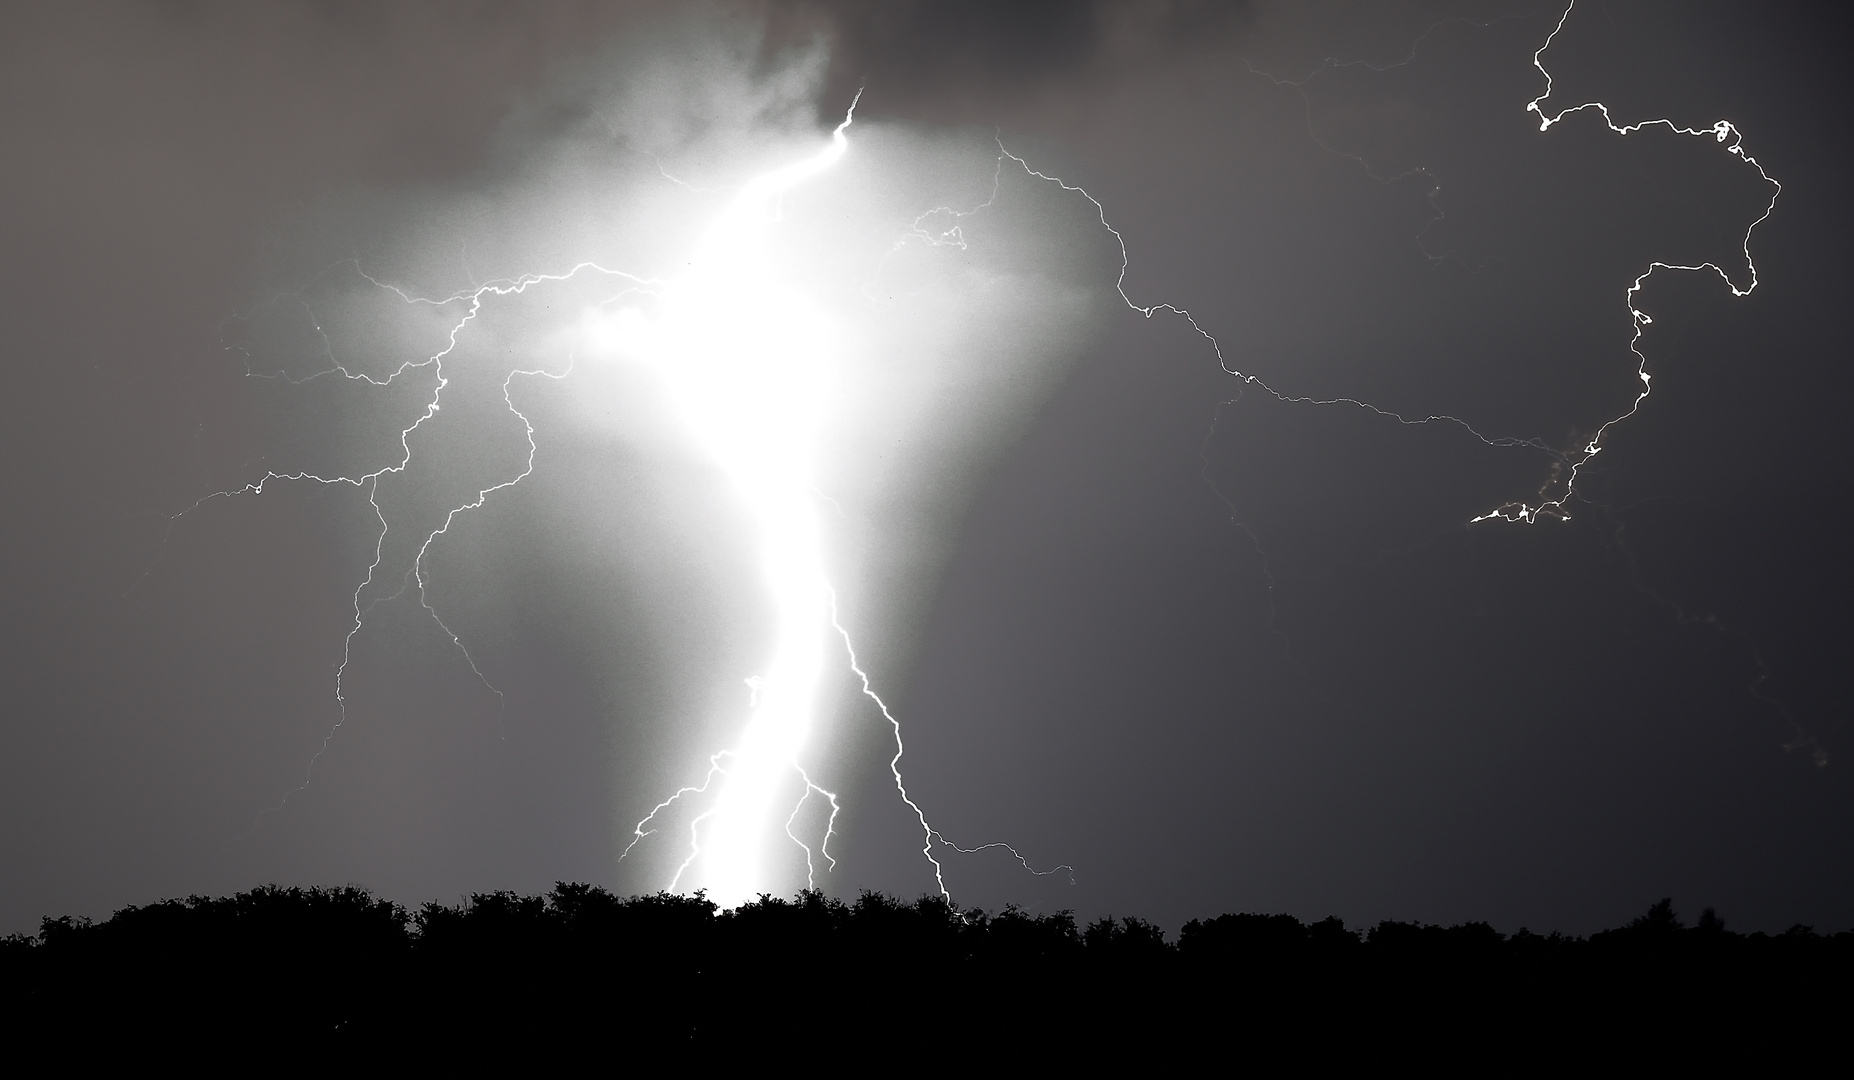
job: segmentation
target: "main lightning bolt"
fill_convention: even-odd
[[[767,235],[785,193],[829,168],[846,153],[855,100],[825,147],[811,156],[746,183],[706,232],[687,273],[666,285],[656,320],[631,325],[634,342],[662,373],[688,424],[746,501],[759,535],[761,572],[775,612],[775,639],[767,667],[753,678],[749,720],[732,746],[711,756],[702,782],[681,788],[635,823],[626,852],[653,832],[657,816],[684,799],[712,795],[712,803],[691,821],[689,852],[670,881],[670,889],[700,888],[724,907],[738,904],[765,890],[769,877],[765,864],[774,825],[804,851],[808,886],[817,884],[813,850],[791,828],[807,800],[826,799],[831,812],[817,853],[835,867],[829,848],[840,806],[837,795],[816,783],[800,763],[814,724],[827,640],[840,636],[850,668],[892,729],[896,750],[888,765],[898,793],[920,823],[924,854],[943,896],[947,891],[935,844],[966,853],[1003,847],[1029,869],[1022,855],[1002,843],[961,848],[939,833],[907,790],[898,764],[905,751],[899,723],[861,669],[826,574],[813,460],[828,388],[825,378],[830,329],[802,297],[781,286],[779,268],[768,261]],[[786,791],[797,792],[782,823],[777,810]]]
[[[947,893],[935,845],[966,853],[1003,848],[1029,868],[1021,853],[1001,843],[962,848],[934,829],[903,783],[901,727],[859,666],[825,571],[812,462],[825,403],[829,327],[805,299],[785,287],[765,243],[783,194],[834,165],[847,149],[854,101],[822,151],[743,184],[703,235],[684,274],[663,281],[583,262],[563,271],[495,280],[440,297],[418,296],[369,275],[354,258],[338,265],[409,305],[454,312],[440,349],[376,375],[355,369],[337,355],[313,307],[298,300],[321,342],[326,367],[302,378],[257,370],[246,352],[246,377],[281,379],[293,385],[339,379],[385,389],[421,371],[431,375],[430,394],[397,436],[396,455],[358,473],[268,469],[253,481],[204,495],[168,518],[160,553],[128,591],[132,593],[164,557],[175,523],[217,501],[260,496],[275,484],[341,485],[361,490],[378,528],[370,561],[350,597],[350,616],[332,678],[336,716],[305,765],[301,781],[257,815],[241,840],[310,785],[317,766],[348,720],[348,679],[357,640],[379,607],[412,595],[488,691],[503,696],[429,598],[427,556],[460,518],[533,474],[537,449],[534,424],[514,402],[516,377],[566,379],[578,356],[571,350],[555,364],[527,364],[505,371],[498,391],[502,405],[521,426],[527,452],[511,476],[481,486],[398,545],[410,554],[402,564],[389,557],[389,539],[407,528],[382,500],[382,483],[404,479],[414,466],[420,440],[439,423],[453,393],[454,355],[488,301],[560,282],[589,283],[602,294],[579,328],[581,342],[628,345],[659,372],[692,432],[733,483],[752,515],[759,541],[761,569],[775,615],[774,641],[767,667],[751,679],[750,717],[733,746],[711,755],[702,782],[678,789],[635,825],[627,855],[661,812],[683,799],[712,793],[712,804],[691,822],[689,852],[668,884],[673,889],[695,886],[727,905],[748,900],[770,883],[763,864],[775,829],[804,852],[808,886],[837,863],[829,848],[842,806],[838,795],[814,781],[799,759],[812,729],[829,642],[840,637],[849,669],[891,728],[896,749],[888,765],[898,793],[922,825],[924,853],[942,893]],[[796,831],[797,816],[813,798],[830,808],[816,851]],[[651,299],[654,317],[618,304],[629,298]],[[778,810],[780,793],[791,786],[797,791],[788,811]]]

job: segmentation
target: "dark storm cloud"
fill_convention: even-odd
[[[1141,67],[1176,61],[1180,55],[1222,47],[1245,23],[1249,5],[1208,0],[1146,0],[1133,4],[1094,0],[1029,0],[1019,3],[994,3],[983,0],[901,0],[891,3],[857,3],[852,0],[827,0],[772,7],[768,43],[774,52],[812,34],[823,37],[830,49],[829,75],[823,101],[845,100],[860,87],[867,89],[870,114],[941,123],[991,123],[1022,108],[1025,99],[1044,99],[1086,80],[1117,80],[1134,76]]]

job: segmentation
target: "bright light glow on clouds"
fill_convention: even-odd
[[[357,586],[333,684],[338,718],[307,765],[312,772],[345,719],[351,663],[375,609],[402,597],[415,598],[503,709],[510,698],[496,684],[493,603],[428,594],[433,561],[476,543],[459,524],[537,473],[586,468],[556,455],[542,471],[536,434],[588,419],[641,444],[663,423],[698,450],[739,512],[722,528],[624,504],[605,475],[559,485],[577,513],[608,499],[639,530],[711,532],[752,551],[753,574],[663,587],[658,613],[753,641],[747,653],[661,649],[691,669],[663,680],[715,684],[703,663],[727,664],[748,689],[724,707],[639,707],[653,735],[689,730],[685,714],[700,711],[712,727],[672,751],[677,780],[628,784],[621,796],[625,872],[653,887],[702,891],[726,906],[788,889],[838,867],[831,845],[857,780],[841,758],[872,750],[835,747],[829,720],[878,721],[884,768],[936,887],[950,892],[938,853],[1003,849],[1034,874],[1020,853],[999,843],[960,847],[935,828],[902,781],[903,728],[871,683],[859,654],[888,681],[908,654],[909,591],[894,581],[934,576],[934,551],[956,528],[965,484],[1109,313],[1184,320],[1192,347],[1229,375],[1286,403],[1353,406],[1407,425],[1458,424],[1490,447],[1548,449],[1539,439],[1485,436],[1454,415],[1397,414],[1352,397],[1315,398],[1272,388],[1225,356],[1211,325],[1168,301],[1136,302],[1126,289],[1128,246],[1097,197],[987,139],[863,127],[849,156],[854,102],[821,148],[793,152],[793,130],[809,128],[818,65],[797,64],[769,89],[752,86],[745,63],[724,57],[712,70],[666,65],[716,98],[690,126],[699,137],[678,143],[695,174],[616,128],[562,142],[624,149],[633,177],[595,153],[561,159],[557,191],[524,179],[510,188],[543,227],[502,205],[483,215],[500,247],[448,238],[428,262],[457,260],[471,287],[425,295],[368,256],[350,255],[267,307],[296,319],[312,368],[298,380],[288,364],[247,363],[247,372],[378,397],[382,449],[352,451],[328,468],[295,462],[200,499],[262,494],[271,481],[353,487],[365,493],[371,560]],[[1648,394],[1646,359],[1635,349],[1640,390],[1627,412],[1606,422],[1532,504],[1512,502],[1475,520],[1565,517],[1581,467]],[[1664,120],[1619,126],[1597,102],[1546,115],[1550,34],[1532,55],[1546,90],[1528,106],[1544,128],[1589,109],[1620,135],[1655,126],[1717,141],[1770,185],[1773,207],[1776,184],[1741,147],[1733,125],[1692,128]],[[1649,320],[1635,301],[1654,269],[1718,272],[1739,296],[1756,286],[1746,229],[1744,286],[1715,264],[1653,263],[1627,291],[1637,345]],[[619,112],[650,119],[694,97],[673,80],[661,94],[634,87]],[[780,146],[783,163],[725,193],[671,175],[724,175],[767,155]],[[592,524],[602,561],[650,560]],[[585,606],[638,615],[587,585]],[[946,812],[945,785],[926,785],[923,800]],[[702,483],[664,482],[694,504]],[[725,595],[723,606],[703,606],[702,587]],[[847,688],[864,715],[852,718],[840,699]],[[625,357],[630,364],[581,364],[597,355]],[[805,213],[785,218],[787,197]]]
[[[595,678],[639,696],[668,687],[636,712],[657,762],[627,747],[619,767],[637,770],[618,793],[623,887],[705,892],[727,905],[798,886],[949,889],[940,852],[1022,854],[1002,843],[961,846],[936,829],[901,780],[902,729],[857,658],[872,656],[887,675],[907,653],[923,579],[936,574],[975,475],[1069,364],[1099,302],[1075,275],[1092,221],[1054,230],[1020,205],[987,211],[985,229],[1002,255],[952,258],[910,222],[935,198],[999,196],[988,138],[932,140],[896,128],[861,129],[859,154],[846,163],[854,101],[826,141],[758,95],[744,88],[716,103],[714,124],[695,123],[669,162],[614,131],[574,132],[521,158],[530,171],[491,216],[462,201],[452,227],[495,225],[465,242],[432,241],[448,228],[398,224],[375,254],[347,254],[232,321],[227,341],[279,394],[340,393],[356,438],[317,428],[327,446],[204,497],[189,510],[295,483],[357,488],[363,496],[366,553],[334,673],[334,714],[296,784],[254,819],[246,839],[307,790],[347,723],[355,671],[370,662],[381,612],[402,598],[415,601],[477,681],[496,724],[515,723],[500,661],[529,631],[508,621],[517,575],[485,572],[481,559],[497,513],[519,518],[521,565],[544,583],[560,530],[580,530],[598,569],[555,603],[592,612],[585,663]],[[922,859],[905,869],[866,858],[836,877],[843,798],[859,796],[857,823],[909,834]],[[615,562],[651,584],[644,598],[598,580]],[[585,167],[581,153],[617,143],[631,171]],[[570,521],[533,513],[551,483]],[[1041,263],[1012,262],[1030,232],[1044,241]],[[413,285],[459,265],[468,287]],[[651,629],[641,650],[608,644],[638,624]],[[777,81],[765,97],[778,106],[792,88]],[[746,181],[720,188],[708,178],[743,173]],[[634,665],[637,652],[656,652],[658,666]]]
[[[788,828],[798,806],[779,810],[780,795],[796,787],[798,803],[814,795],[830,800],[834,824],[836,796],[812,783],[798,762],[814,726],[832,605],[816,508],[815,461],[832,338],[824,318],[800,295],[783,284],[779,267],[767,255],[767,233],[786,192],[833,165],[847,150],[848,113],[827,146],[809,158],[756,177],[743,187],[704,235],[686,273],[667,285],[655,320],[628,312],[619,315],[637,350],[664,378],[685,422],[731,481],[757,528],[761,571],[776,619],[765,668],[748,681],[753,691],[749,718],[735,745],[715,756],[701,786],[680,790],[636,826],[633,843],[650,833],[649,822],[671,801],[719,787],[712,806],[693,820],[690,853],[669,885],[673,889],[706,889],[715,900],[731,907],[769,888],[762,864],[779,831],[813,854]],[[829,859],[827,832],[819,853]]]
[[[1826,763],[1841,739],[1835,659],[1854,647],[1836,609],[1840,334],[1836,143],[1807,122],[1835,92],[1833,36],[1731,5],[1463,0],[1055,5],[607,0],[505,5],[262,3],[0,7],[9,53],[8,283],[11,542],[0,933],[173,896],[350,882],[407,905],[574,880],[634,893],[951,895],[961,906],[1182,920],[1242,910],[1594,930],[1670,890],[1751,926],[1854,925],[1854,876],[1819,871],[1854,822],[1854,785]]]

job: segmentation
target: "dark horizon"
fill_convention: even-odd
[[[849,903],[809,891],[790,901],[762,898],[725,913],[701,896],[616,897],[594,886],[558,884],[544,896],[481,893],[460,904],[403,908],[356,890],[269,889],[121,911],[104,924],[49,918],[36,939],[0,938],[0,1004],[19,1029],[56,1044],[82,1037],[87,1057],[176,1053],[196,1062],[286,1046],[299,1059],[329,1053],[402,1052],[425,1064],[618,1045],[627,1053],[766,1055],[802,1030],[837,1050],[929,1049],[922,1021],[955,1024],[945,1054],[1059,1063],[1063,1053],[1099,1066],[1105,1053],[1150,1066],[1162,1061],[1418,1059],[1433,1064],[1534,1064],[1627,1058],[1775,1063],[1827,1059],[1821,1039],[1772,1039],[1772,1032],[1809,1032],[1842,1008],[1852,932],[1827,937],[1799,927],[1777,936],[1731,932],[1709,909],[1688,929],[1662,900],[1624,926],[1580,938],[1522,932],[1506,937],[1480,922],[1447,927],[1387,922],[1354,932],[1335,917],[1307,923],[1286,915],[1229,914],[1185,924],[1173,940],[1134,916],[1079,922],[1070,914],[962,913],[936,894],[908,904],[868,891]]]
[[[1380,936],[1419,931],[1471,932],[1491,941],[1547,939],[1576,943],[1628,931],[1660,933],[1687,931],[1761,940],[1776,937],[1838,940],[1854,936],[1854,927],[1835,929],[1797,923],[1773,933],[1761,929],[1743,930],[1710,905],[1691,912],[1670,896],[1648,902],[1635,917],[1580,935],[1548,927],[1499,927],[1478,919],[1448,925],[1387,919],[1366,925],[1351,925],[1338,916],[1278,911],[1199,913],[1175,928],[1154,923],[1135,912],[1109,912],[1081,921],[1071,909],[1035,913],[1011,902],[990,911],[930,892],[908,899],[865,888],[850,898],[807,888],[789,896],[764,894],[731,908],[712,901],[704,891],[617,894],[593,883],[560,881],[543,894],[525,895],[507,889],[472,893],[448,902],[438,899],[408,902],[377,896],[361,885],[319,886],[264,884],[223,896],[194,894],[123,906],[98,919],[71,914],[43,915],[35,932],[0,935],[7,948],[30,950],[56,942],[73,931],[132,924],[160,936],[162,914],[234,911],[252,905],[302,906],[305,912],[328,903],[387,913],[415,938],[433,921],[468,919],[474,911],[531,918],[567,916],[588,901],[615,907],[669,906],[705,913],[704,918],[751,917],[755,910],[820,907],[836,912],[866,906],[941,912],[957,921],[983,925],[997,918],[1020,918],[1083,930],[1089,927],[1129,928],[1174,948],[1199,928],[1223,923],[1272,921],[1368,941],[1375,930]]]
[[[1854,929],[1854,788],[1842,688],[1848,509],[1844,145],[1827,110],[1848,97],[1834,33],[1805,7],[1579,0],[1539,63],[1546,113],[1603,101],[1618,125],[1658,119],[1723,136],[1614,132],[1593,109],[1539,131],[1537,56],[1566,9],[1522,3],[17,4],[0,16],[0,325],[9,330],[0,699],[0,933],[29,932],[44,918],[280,885],[359,884],[411,905],[563,881],[646,896],[668,884],[692,809],[620,857],[650,807],[699,778],[746,710],[772,625],[743,509],[675,417],[673,395],[634,364],[581,357],[574,327],[621,279],[675,274],[725,192],[774,164],[816,152],[861,92],[834,170],[782,200],[778,284],[819,309],[837,350],[815,487],[831,587],[869,684],[905,737],[907,793],[945,840],[936,850],[954,902],[1170,927],[1212,912],[1336,914],[1349,925],[1620,926],[1666,895],[1722,914],[1734,930]],[[834,652],[821,690],[807,777],[842,801],[821,888],[916,896],[937,887],[889,770],[894,732]],[[562,274],[523,295],[492,295],[478,317],[412,300],[481,292],[485,281]],[[380,470],[408,438],[415,463],[364,485],[259,479]],[[798,846],[768,855],[768,880],[791,893],[807,874]],[[1565,520],[1473,520],[1564,496]],[[790,820],[812,847],[827,824],[814,798]]]

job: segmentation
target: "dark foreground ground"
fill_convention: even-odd
[[[704,899],[660,895],[623,899],[591,886],[561,884],[543,898],[496,893],[410,911],[358,889],[260,889],[225,899],[193,898],[124,909],[102,923],[47,917],[39,934],[0,942],[0,1001],[10,1050],[52,1051],[65,1068],[122,1060],[276,1069],[294,1065],[504,1067],[532,1071],[596,1062],[657,1072],[729,1064],[906,1074],[984,1072],[1010,1063],[1080,1073],[1189,1065],[1194,1072],[1313,1071],[1325,1066],[1402,1063],[1449,1072],[1503,1073],[1541,1068],[1660,1067],[1680,1061],[1788,1073],[1840,1072],[1853,995],[1854,933],[1734,934],[1708,912],[1687,929],[1664,900],[1628,926],[1582,938],[1385,922],[1360,933],[1331,918],[1307,925],[1288,915],[1227,915],[1187,924],[1174,942],[1140,919],[1103,920],[1082,928],[1070,915],[964,912],[934,897],[909,904],[869,893],[849,905],[811,893],[721,912]]]

